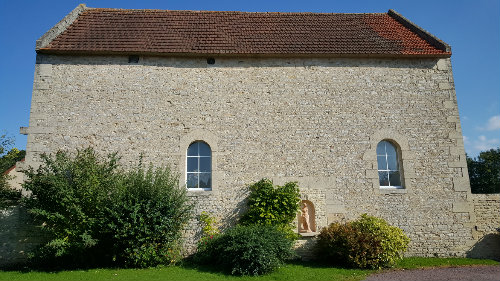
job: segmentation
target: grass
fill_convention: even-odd
[[[500,263],[494,260],[482,259],[458,258],[435,258],[413,257],[408,257],[410,258],[405,258],[399,261],[395,267],[401,269],[415,269],[429,267],[449,267],[460,266],[483,265],[497,265]]]
[[[290,263],[271,274],[257,277],[250,277],[248,276],[240,277],[223,274],[212,269],[203,267],[175,266],[159,268],[141,269],[103,269],[71,270],[52,272],[28,271],[24,272],[20,271],[0,271],[0,280],[80,280],[118,280],[122,281],[131,280],[183,280],[187,281],[196,280],[236,280],[240,281],[251,280],[257,281],[272,280],[334,280],[357,281],[362,280],[375,271],[371,270],[349,269],[324,266],[313,263],[299,262]],[[415,258],[406,258],[399,262],[396,268],[405,269],[429,267],[479,265],[497,265],[500,263],[490,260],[486,260],[459,258]]]

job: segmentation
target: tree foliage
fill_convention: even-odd
[[[390,225],[383,219],[363,214],[359,219],[351,222],[341,223],[333,223],[322,229],[318,238],[317,248],[319,257],[324,261],[332,264],[363,268],[374,268],[388,267],[394,265],[397,260],[401,258],[408,245],[410,240],[401,229]]]
[[[178,188],[178,178],[171,174],[169,169],[163,168],[145,170],[140,166],[126,173],[119,167],[116,153],[101,158],[92,148],[77,151],[74,156],[66,152],[59,151],[54,155],[42,155],[43,164],[36,170],[30,168],[26,173],[28,179],[23,186],[33,194],[26,201],[27,206],[32,214],[42,222],[50,237],[49,241],[34,253],[34,259],[47,266],[101,266],[108,265],[138,267],[152,266],[170,263],[178,250],[180,231],[189,218],[190,205],[188,206],[185,191]]]
[[[251,191],[248,202],[248,209],[247,213],[243,215],[240,222],[245,225],[256,224],[265,225],[288,226],[295,219],[299,209],[300,197],[299,189],[296,182],[289,182],[282,186],[274,186],[271,180],[267,179],[263,179],[250,186]]]
[[[500,148],[496,148],[481,152],[477,158],[471,158],[467,156],[467,162],[472,193],[500,193]]]
[[[295,254],[292,248],[293,243],[282,230],[275,226],[269,225],[238,225],[232,228],[228,229],[225,233],[215,236],[211,239],[206,241],[207,244],[196,254],[195,258],[198,263],[210,265],[235,275],[261,275],[271,272],[280,266],[288,259],[295,257]]]
[[[17,204],[21,198],[21,192],[18,190],[14,190],[10,187],[8,182],[10,178],[5,172],[19,161],[26,155],[24,150],[19,151],[18,149],[14,148],[8,149],[14,144],[14,139],[4,134],[0,136],[0,209],[2,209]]]

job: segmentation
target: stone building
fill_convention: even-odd
[[[477,215],[475,201],[470,189],[450,58],[452,54],[448,45],[394,11],[370,14],[272,13],[136,10],[89,8],[81,4],[38,40],[36,46],[37,56],[29,127],[24,129],[28,136],[26,165],[37,166],[40,154],[92,146],[102,152],[118,151],[125,165],[133,165],[144,152],[145,161],[158,165],[171,165],[185,181],[181,183],[197,206],[197,212],[206,211],[217,216],[223,225],[231,225],[244,207],[249,184],[266,177],[278,184],[297,180],[311,222],[304,230],[304,239],[298,243],[306,250],[309,236],[333,221],[356,218],[363,213],[379,216],[404,230],[411,239],[408,255],[429,256],[465,256],[483,235],[494,232],[494,228],[477,226],[499,224],[499,216]],[[479,198],[491,204],[490,208],[477,207],[483,212],[498,213],[498,197]],[[194,220],[186,234],[192,246],[199,229]]]

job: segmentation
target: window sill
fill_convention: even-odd
[[[407,189],[403,188],[379,188],[380,194],[405,194],[407,193]]]
[[[201,189],[188,189],[187,192],[187,196],[190,197],[207,196],[209,196],[213,194],[213,190],[211,189],[203,189],[199,188]]]

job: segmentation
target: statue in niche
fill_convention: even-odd
[[[315,215],[314,212],[314,208],[311,202],[307,200],[302,200],[301,205],[301,211],[299,219],[299,233],[308,233],[315,232],[315,224],[314,219]]]

